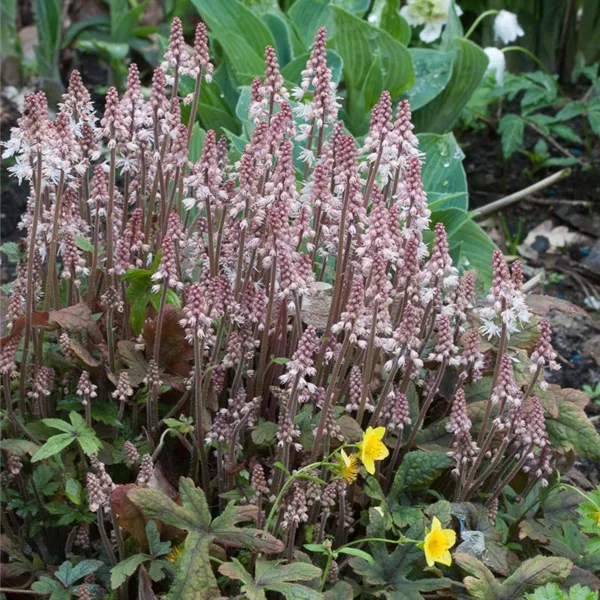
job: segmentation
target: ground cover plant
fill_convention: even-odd
[[[318,29],[297,90],[287,90],[274,47],[264,48],[265,77],[252,79],[243,116],[250,141],[201,130],[184,112],[196,115],[202,90],[214,74],[204,24],[199,24],[192,52],[184,44],[181,22],[174,20],[162,67],[155,69],[149,98],[142,96],[137,66],[130,65],[125,94],[109,88],[101,120],[76,70],[55,118],[50,118],[44,92],[28,95],[20,121],[3,151],[16,159],[10,171],[30,189],[23,245],[3,248],[18,264],[8,300],[0,361],[3,401],[2,591],[9,597],[22,589],[53,598],[264,598],[445,597],[492,599],[542,598],[556,588],[567,597],[594,593],[600,561],[600,491],[586,494],[560,480],[575,455],[600,460],[600,438],[582,409],[590,399],[584,393],[545,383],[545,372],[559,368],[542,297],[526,295],[521,263],[511,265],[461,210],[449,205],[434,213],[435,203],[461,194],[460,150],[447,138],[415,137],[409,100],[394,105],[384,90],[371,112],[366,137],[358,142],[339,120],[340,103],[327,52],[325,28]],[[461,245],[483,248],[464,259]],[[459,238],[465,222],[475,227]]]

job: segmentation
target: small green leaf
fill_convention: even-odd
[[[374,559],[372,555],[364,551],[357,548],[349,547],[344,547],[336,551],[339,554],[346,554],[362,558],[371,564],[374,564]]]
[[[7,257],[9,262],[15,264],[19,262],[20,257],[20,253],[18,244],[14,242],[4,242],[0,247],[0,252],[4,253]]]
[[[283,365],[287,364],[290,360],[289,358],[285,357],[273,357],[272,356],[271,361],[276,364]]]
[[[77,505],[80,505],[82,500],[82,486],[80,482],[73,478],[69,478],[66,483],[65,490],[65,494],[69,499],[72,502]]]
[[[121,562],[111,569],[111,585],[113,589],[117,589],[126,582],[128,578],[134,574],[140,565],[147,561],[151,560],[151,556],[144,554],[135,554]]]
[[[94,431],[89,429],[85,432],[84,432],[77,437],[78,442],[86,455],[91,455],[96,453],[100,451],[103,446],[103,444],[96,435]]]
[[[51,457],[59,453],[73,442],[76,438],[69,433],[62,433],[48,439],[45,444],[36,451],[31,460],[31,462],[37,462]]]
[[[94,248],[93,244],[86,238],[81,236],[74,236],[76,246],[80,249],[87,252],[93,252]]]
[[[324,546],[321,544],[315,544],[312,543],[308,544],[304,544],[304,548],[308,550],[313,552],[324,553],[326,552]]]
[[[153,558],[155,558],[167,554],[170,550],[171,546],[171,542],[161,542],[160,538],[160,534],[156,525],[155,521],[151,520],[147,524],[145,529],[148,542],[149,551]]]
[[[72,424],[72,429],[79,433],[80,432],[93,431],[87,428],[86,423],[83,417],[78,413],[73,411],[69,413],[69,418]]]
[[[502,138],[502,142],[503,154],[505,158],[508,158],[518,150],[523,147],[525,121],[519,115],[513,114],[508,114],[503,116],[500,121],[498,130]]]
[[[41,420],[45,425],[52,428],[57,429],[66,433],[73,433],[73,425],[63,420],[59,419],[48,418]]]
[[[433,481],[445,470],[449,468],[454,464],[453,459],[444,452],[425,452],[420,450],[416,450],[406,454],[395,476],[390,495],[391,498],[395,498],[399,493],[409,490],[413,490],[422,489],[427,486]]]
[[[263,421],[252,430],[252,439],[255,444],[261,446],[269,446],[274,444],[276,440],[277,424],[270,421]]]

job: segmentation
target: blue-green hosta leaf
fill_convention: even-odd
[[[399,41],[404,45],[408,45],[411,39],[412,33],[411,28],[407,21],[400,15],[398,0],[380,0],[383,5],[379,19],[374,7],[369,17],[369,21],[372,22],[371,17],[375,15],[375,25],[386,31],[395,39]]]
[[[296,29],[303,40],[306,47],[311,45],[318,29],[324,25],[327,29],[329,41],[335,36],[334,18],[332,12],[332,7],[338,5],[358,17],[362,17],[369,7],[371,0],[296,0],[293,4],[288,13],[291,20]]]
[[[354,92],[362,89],[375,55],[379,54],[382,66],[383,88],[389,91],[393,99],[397,98],[400,94],[410,88],[414,81],[414,73],[410,54],[405,46],[396,40],[386,32],[376,28],[339,7],[332,7],[335,19],[336,29],[335,46],[344,61],[344,71],[346,84],[350,90]]]
[[[213,36],[221,45],[238,78],[238,83],[248,84],[254,76],[262,75],[264,71],[264,50],[266,46],[275,46],[275,41],[269,29],[254,12],[236,0],[191,0],[210,29]]]
[[[415,112],[413,121],[418,132],[428,132],[441,133],[451,130],[463,109],[477,88],[484,74],[488,64],[488,58],[480,47],[468,40],[457,38],[451,41],[449,52],[453,53],[452,74],[450,80],[441,93],[425,106]]]
[[[411,105],[411,110],[415,111],[424,106],[440,94],[449,82],[452,74],[453,54],[430,49],[410,48],[409,51],[412,58],[415,76],[415,83],[405,94]]]
[[[421,134],[417,136],[419,141],[419,149],[425,153],[425,160],[422,169],[422,177],[424,189],[428,196],[428,201],[432,210],[439,210],[443,208],[459,208],[465,211],[468,207],[468,190],[466,176],[462,162],[465,157],[452,132],[444,135],[434,134]]]
[[[268,13],[264,15],[263,19],[272,34],[275,41],[275,48],[280,66],[285,66],[290,62],[293,56],[291,36],[290,30],[287,22],[280,16],[274,13]]]
[[[299,86],[301,82],[301,73],[306,68],[306,64],[310,56],[310,52],[305,52],[287,64],[281,71],[284,79]],[[327,50],[327,65],[332,71],[332,80],[339,84],[342,72],[342,59],[338,53],[332,50]],[[247,119],[247,112],[243,117]]]
[[[456,208],[449,208],[433,212],[431,217],[432,223],[442,222],[446,228],[450,245],[461,244],[460,266],[466,270],[476,269],[478,276],[478,282],[485,287],[491,282],[491,259],[493,251],[496,247],[485,232],[474,222],[466,211]]]

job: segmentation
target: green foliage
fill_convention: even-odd
[[[132,329],[136,335],[140,334],[144,324],[147,310],[149,305],[153,306],[155,310],[159,309],[162,290],[154,291],[155,284],[152,278],[160,263],[160,253],[158,253],[149,269],[137,268],[131,268],[122,276],[122,280],[129,282],[126,291],[126,299],[131,303],[130,318],[130,322]],[[165,302],[177,308],[181,308],[181,302],[174,290],[168,289]]]
[[[518,600],[522,598],[524,592],[534,587],[557,581],[561,582],[565,580],[572,568],[572,564],[568,559],[539,556],[528,560],[523,563],[508,577],[502,582],[498,581],[482,561],[470,555],[458,553],[453,556],[460,568],[470,574],[463,581],[471,597],[481,600]]]
[[[144,489],[137,489],[130,492],[129,497],[134,504],[139,507],[146,517],[159,520],[166,524],[187,531],[183,554],[179,561],[176,575],[167,598],[186,600],[196,600],[209,599],[219,594],[217,583],[209,560],[209,547],[214,540],[224,544],[232,544],[266,554],[277,554],[284,548],[281,542],[269,534],[250,527],[238,528],[237,524],[250,519],[254,511],[252,507],[235,506],[231,502],[220,515],[212,520],[203,490],[195,487],[192,480],[181,478],[179,490],[182,502],[182,507],[158,490]]]
[[[573,100],[563,94],[555,77],[541,71],[519,75],[505,74],[503,86],[498,86],[490,75],[473,96],[463,116],[469,125],[476,128],[478,118],[493,119],[496,103],[502,99],[507,104],[518,100],[520,108],[518,112],[506,112],[498,122],[498,132],[501,136],[504,159],[508,159],[516,153],[523,153],[531,162],[531,173],[540,169],[554,166],[589,165],[578,157],[581,150],[587,151],[589,159],[594,135],[600,135],[600,102],[597,94],[587,94],[581,99]],[[598,63],[582,70],[580,74],[587,79],[591,85],[590,91],[600,89],[600,81],[598,77]]]
[[[162,557],[168,554],[171,548],[171,542],[161,542],[159,533],[155,521],[149,521],[145,528],[148,544],[148,553],[142,553],[134,554],[119,563],[111,569],[111,584],[114,589],[118,588],[127,581],[127,579],[135,573],[140,565],[145,564],[150,578],[154,581],[161,581],[168,574],[173,574],[174,568],[172,563]]]
[[[84,419],[77,412],[71,412],[69,416],[70,423],[59,419],[43,419],[43,423],[48,427],[62,431],[63,433],[50,437],[43,446],[36,451],[31,460],[35,462],[49,458],[59,453],[68,446],[76,441],[83,452],[87,455],[91,455],[97,453],[102,447],[102,443],[98,438],[93,429],[87,428]]]
[[[386,32],[376,28],[339,7],[333,7],[335,27],[335,46],[343,61],[345,81],[348,91],[346,107],[349,128],[357,135],[366,133],[368,126],[368,111],[378,100],[383,90],[388,90],[394,100],[411,87],[414,81],[414,76],[410,54],[406,47]]]
[[[473,95],[483,76],[488,63],[487,56],[479,47],[468,40],[458,38],[452,41],[449,50],[453,57],[451,78],[445,89],[429,103],[415,113],[415,124],[419,130],[441,133],[452,128],[458,120],[461,111]]]
[[[598,600],[600,592],[591,590],[589,587],[577,584],[567,590],[563,590],[556,584],[550,583],[545,586],[525,595],[525,600]]]
[[[62,87],[58,70],[59,53],[61,41],[62,23],[61,18],[62,0],[36,0],[35,7],[35,17],[38,30],[39,44],[35,49],[38,70],[43,80],[53,88],[52,92],[57,93]]]
[[[17,243],[13,242],[4,242],[0,247],[0,252],[6,255],[8,261],[12,264],[17,264],[20,259],[20,251]]]
[[[3,60],[17,55],[19,48],[19,40],[16,28],[17,24],[17,0],[4,0],[0,5],[0,56]]]
[[[71,562],[65,560],[54,574],[56,580],[43,575],[39,581],[34,582],[31,588],[33,591],[43,595],[49,595],[51,600],[68,600],[72,598],[78,586],[86,576],[96,572],[104,563],[98,560],[85,559],[74,566]]]
[[[453,466],[454,462],[445,452],[425,452],[417,450],[408,453],[404,458],[395,476],[391,491],[392,498],[400,492],[423,489],[439,476],[441,472]]]
[[[238,580],[242,582],[241,590],[249,600],[267,600],[266,591],[276,592],[283,595],[287,600],[320,600],[324,598],[322,593],[297,582],[307,582],[321,577],[321,569],[312,565],[299,562],[284,564],[278,561],[269,562],[264,560],[258,560],[255,567],[255,578],[250,574],[238,560],[221,564],[218,572],[230,579]]]

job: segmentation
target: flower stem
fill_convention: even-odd
[[[469,39],[470,36],[475,30],[482,20],[488,16],[495,15],[499,14],[499,10],[492,9],[484,12],[480,15],[477,18],[464,36],[464,39]]]

